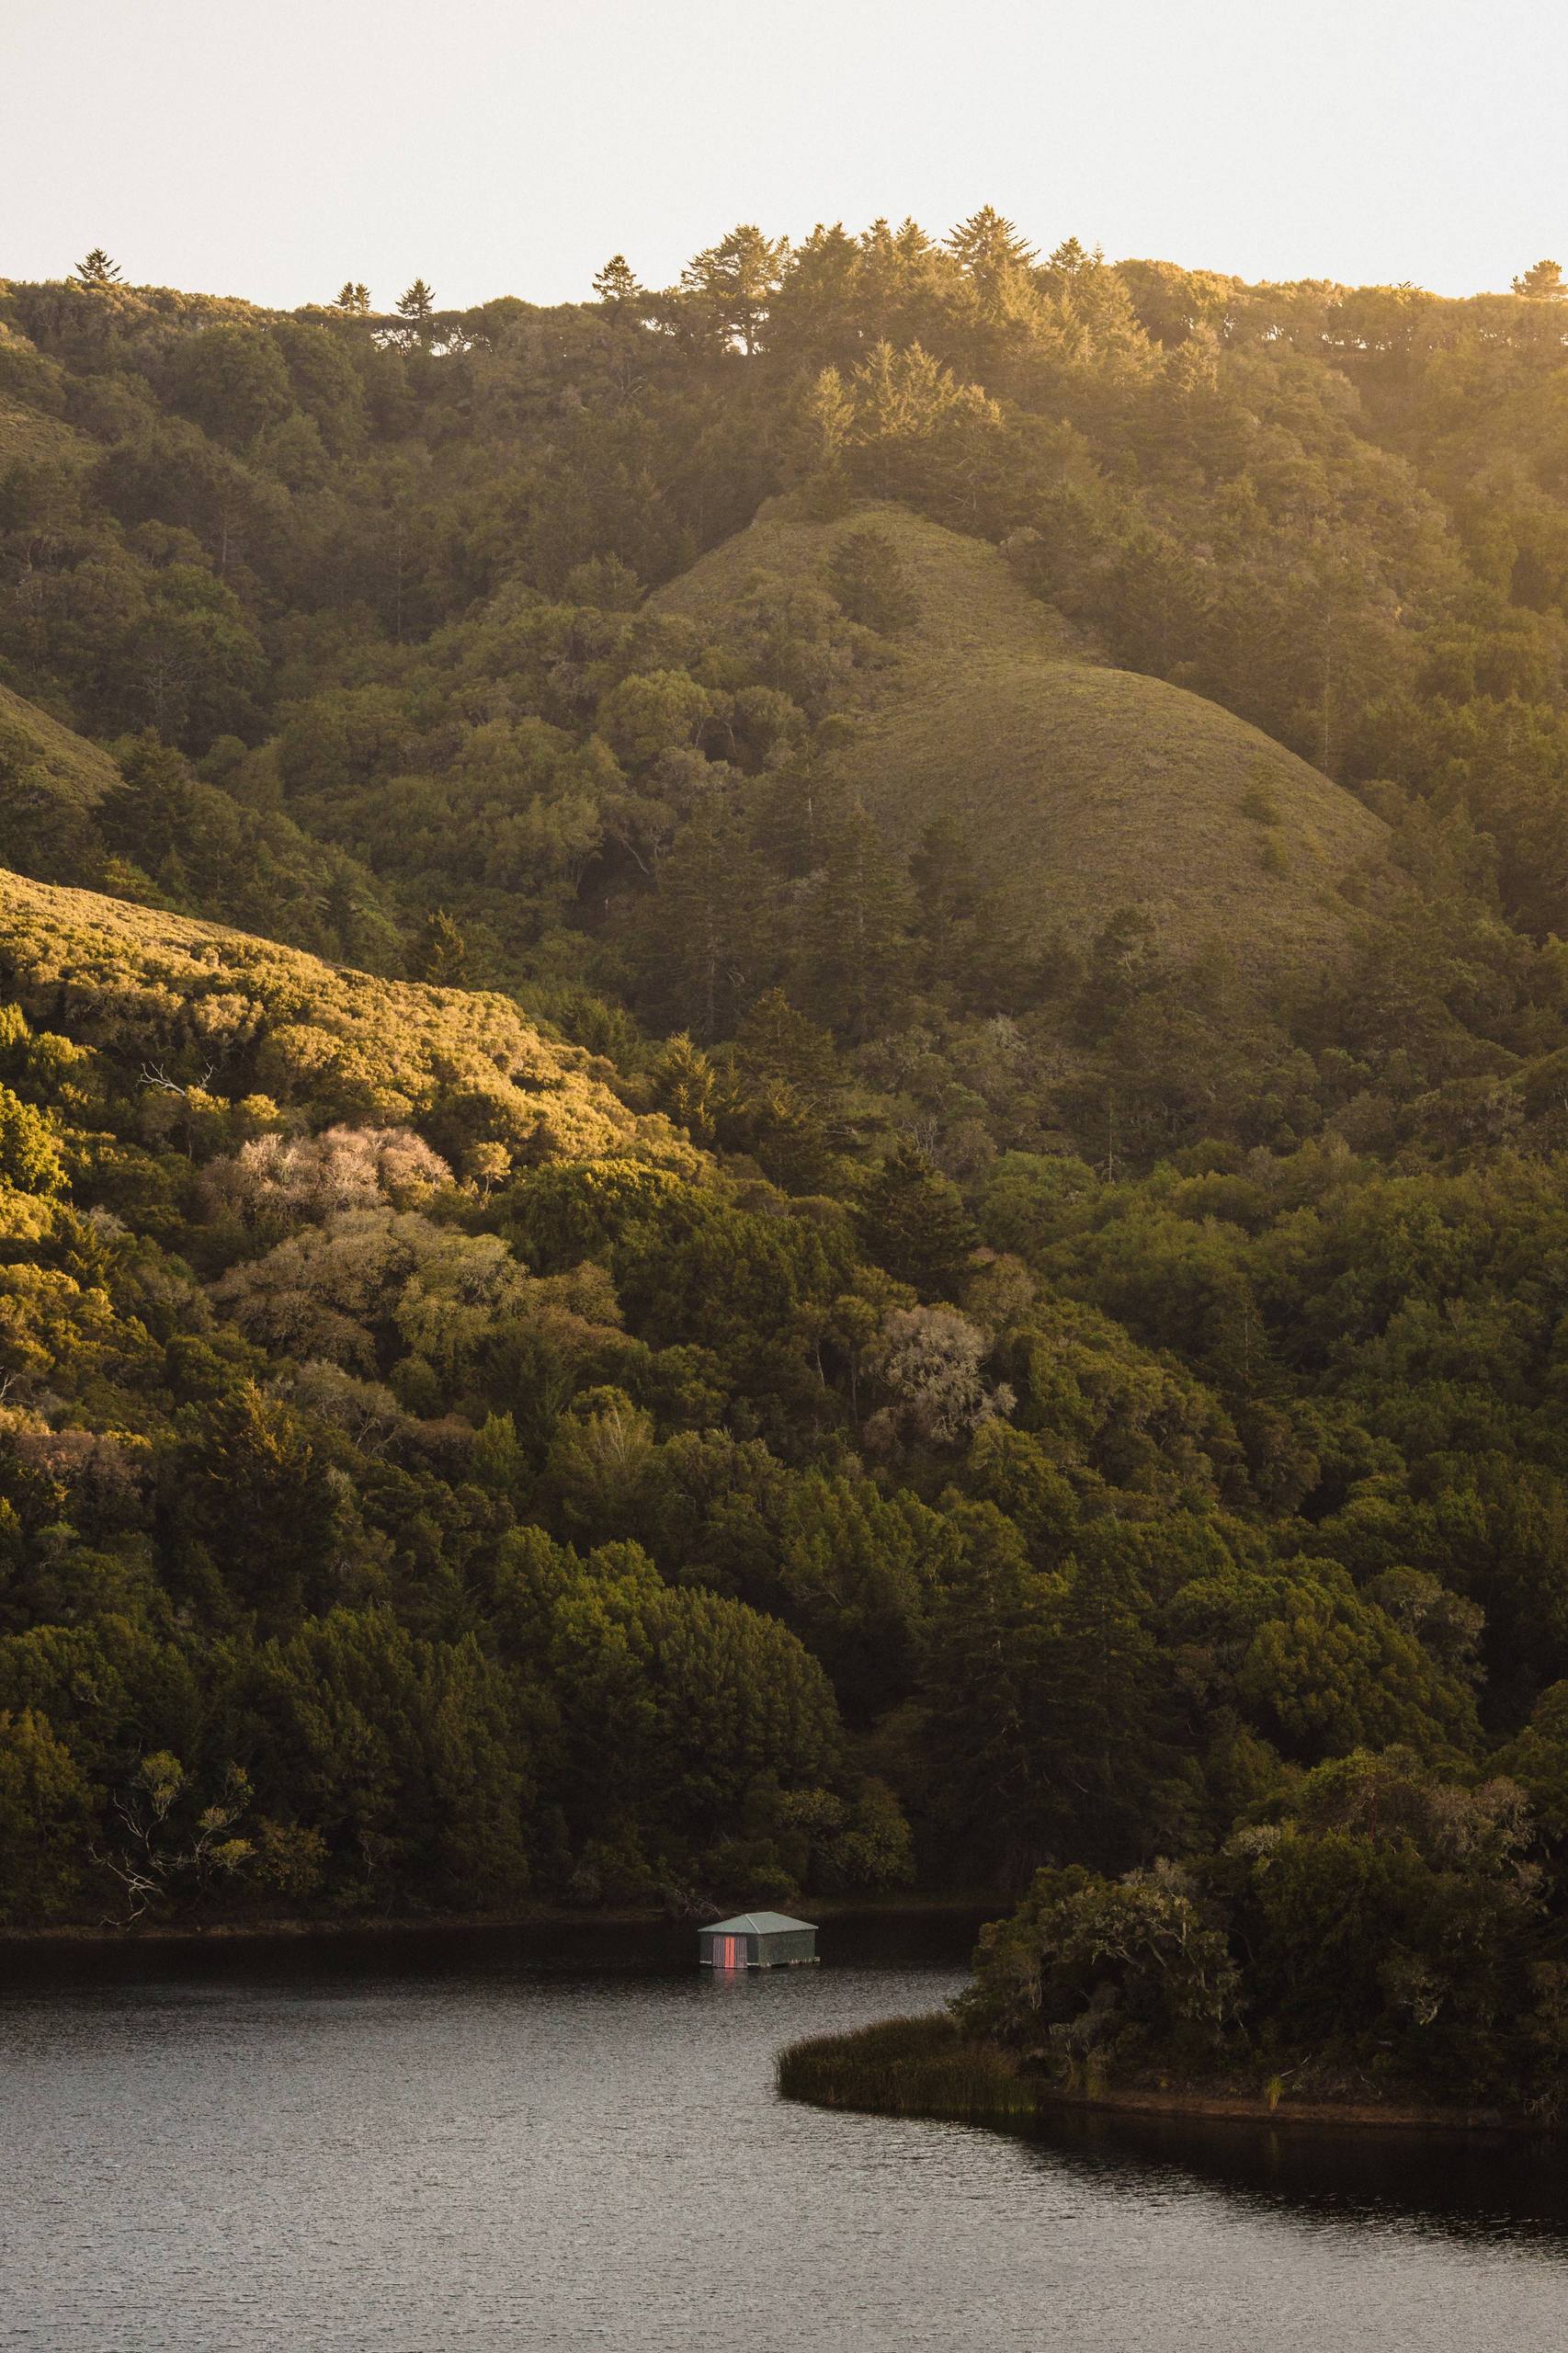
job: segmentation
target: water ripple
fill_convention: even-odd
[[[714,1984],[698,1975],[564,1978],[519,1969],[411,1982],[106,1985],[12,1995],[0,2005],[0,2346],[12,2353],[483,2353],[672,2352],[741,2338],[757,2353],[1496,2353],[1562,2342],[1568,2305],[1568,2218],[1517,2154],[1350,2150],[1250,2136],[1086,2130],[1030,2141],[938,2124],[822,2114],[775,2098],[771,2054],[790,2036],[940,2002],[958,1982],[951,1971],[844,1968]]]

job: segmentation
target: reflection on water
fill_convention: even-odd
[[[1108,2196],[1141,2196],[1173,2176],[1190,2186],[1202,2182],[1261,2208],[1287,2209],[1300,2221],[1334,2226],[1403,2223],[1467,2240],[1523,2245],[1537,2241],[1568,2262],[1568,2150],[1550,2140],[1486,2135],[1352,2132],[1168,2120],[1066,2116],[1031,2137],[1058,2159],[1078,2165]]]
[[[1065,2353],[1501,2353],[1568,2342],[1568,2166],[1548,2145],[1454,2145],[1074,2120],[1028,2139],[939,2124],[825,2114],[776,2100],[771,2054],[793,2035],[937,2004],[959,1983],[952,1928],[886,1923],[829,1929],[824,1969],[718,1980],[686,1966],[687,1935],[653,1947],[608,1931],[556,1950],[513,1938],[190,1957],[97,1961],[74,1984],[15,1983],[0,2003],[0,2347],[42,2353],[458,2352],[458,2348],[670,2348],[743,2341],[756,2353],[1057,2348]]]

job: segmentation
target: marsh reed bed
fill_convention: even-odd
[[[782,2096],[826,2107],[935,2117],[986,2119],[1031,2116],[1036,2110],[1035,2091],[1000,2050],[965,2039],[952,2018],[937,2014],[893,2018],[850,2032],[811,2037],[787,2047],[777,2059],[777,2083]]]

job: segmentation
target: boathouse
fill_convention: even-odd
[[[816,1926],[773,1912],[764,1911],[740,1915],[702,1928],[699,1932],[699,1965],[726,1970],[811,1964],[816,1961]]]

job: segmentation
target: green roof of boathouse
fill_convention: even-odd
[[[816,1925],[769,1911],[763,1911],[739,1915],[715,1923],[704,1924],[703,1934],[755,1934],[767,1936],[801,1931],[814,1932]]]

